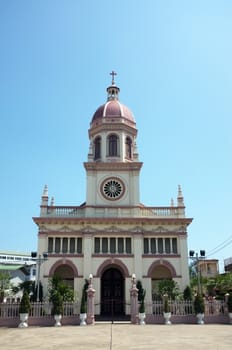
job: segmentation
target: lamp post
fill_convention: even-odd
[[[95,322],[95,318],[94,313],[95,315],[94,304],[94,300],[95,292],[96,292],[94,288],[93,287],[93,276],[91,273],[89,276],[89,283],[88,288],[86,292],[87,292],[87,323],[93,325]]]
[[[196,261],[197,271],[198,290],[198,294],[201,294],[201,284],[199,262],[200,260],[205,258],[205,250],[200,250],[200,256],[199,258],[199,254],[193,250],[190,250],[189,253],[189,258],[195,261]]]
[[[136,276],[134,272],[132,275],[132,285],[133,287],[136,283]]]
[[[31,256],[36,262],[37,268],[38,266],[37,275],[37,292],[36,301],[39,302],[39,298],[40,276],[40,269],[41,265],[44,261],[48,260],[48,253],[39,254],[37,258],[37,252],[31,252]]]
[[[92,285],[92,283],[93,275],[91,273],[89,276],[89,284]]]

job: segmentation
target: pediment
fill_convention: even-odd
[[[91,226],[88,226],[84,227],[81,231],[81,232],[86,233],[93,233],[97,232],[97,229]]]
[[[136,233],[141,233],[145,230],[140,226],[136,226],[131,229],[129,230]]]
[[[111,226],[108,228],[107,229],[108,232],[120,232],[123,230],[121,228],[117,228],[119,227],[112,225],[114,226]]]

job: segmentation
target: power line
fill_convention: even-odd
[[[229,237],[224,241],[214,248],[209,251],[210,255],[211,253],[212,252],[220,247],[220,246],[225,244],[226,242],[231,240],[232,238],[232,236]]]
[[[211,256],[220,251],[231,244],[232,242],[232,236],[231,236],[228,238],[220,244],[214,248],[215,249],[210,250],[209,254],[207,254],[207,256]]]

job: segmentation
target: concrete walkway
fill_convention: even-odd
[[[80,326],[46,327],[30,327],[26,329],[10,328],[0,328],[0,349],[5,350],[30,350],[37,349],[42,350],[59,349],[72,350],[70,349],[81,350],[99,349],[104,350],[147,350],[151,349],[180,350],[191,350],[196,349],[205,350],[227,350],[232,349],[232,325],[147,325],[143,326],[127,324],[97,324],[93,326],[80,327]]]

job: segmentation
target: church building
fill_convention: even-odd
[[[130,292],[132,275],[136,275],[136,279],[141,281],[146,293],[146,303],[152,302],[152,298],[156,293],[159,281],[166,279],[172,279],[177,282],[181,292],[189,283],[187,236],[187,228],[193,219],[185,217],[185,207],[181,187],[178,187],[176,205],[172,199],[170,206],[162,207],[157,206],[151,207],[140,202],[140,173],[143,163],[140,161],[136,144],[137,132],[135,119],[130,109],[120,102],[119,97],[120,90],[115,81],[116,73],[112,72],[112,79],[111,84],[107,89],[107,101],[98,108],[92,117],[88,133],[89,137],[89,148],[87,160],[84,164],[86,175],[86,201],[78,206],[55,206],[53,197],[49,201],[47,185],[45,187],[41,199],[40,216],[32,218],[38,227],[38,256],[42,256],[46,252],[49,258],[41,264],[39,278],[42,283],[46,296],[49,278],[58,273],[74,290],[80,298],[84,279],[88,279],[92,274],[95,291],[96,314],[105,315],[112,313],[117,314],[130,314]],[[146,134],[140,137],[145,138]]]

